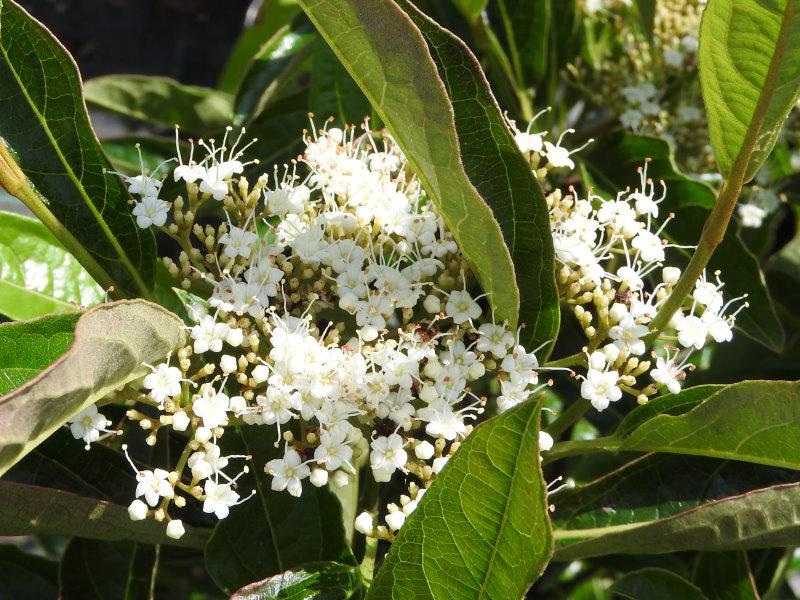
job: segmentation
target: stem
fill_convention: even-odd
[[[792,29],[791,9],[787,8],[787,12],[783,18],[777,42],[765,80],[739,152],[732,166],[730,174],[720,190],[716,204],[706,220],[697,248],[684,272],[670,295],[662,306],[651,324],[653,332],[649,337],[654,338],[669,322],[673,315],[679,308],[708,263],[716,248],[722,241],[744,183],[750,180],[754,173],[749,173],[750,159],[762,130],[776,85],[782,57],[785,51]]]
[[[543,464],[547,464],[570,456],[585,454],[593,454],[607,452],[615,452],[619,447],[618,441],[612,438],[607,437],[595,438],[597,439],[567,441],[556,443],[551,450],[543,454]]]
[[[375,562],[379,540],[377,539],[368,537],[366,540],[366,546],[364,558],[360,564],[359,570],[363,581],[366,584],[366,588],[372,582],[374,575]]]
[[[44,203],[38,193],[33,189],[24,173],[17,164],[4,142],[0,139],[0,185],[10,194],[14,196],[24,203],[39,220],[78,261],[86,270],[98,285],[107,291],[115,287],[114,281],[86,249],[56,218]],[[109,293],[115,297],[121,297],[118,291]]]
[[[582,366],[586,366],[586,356],[582,351],[563,358],[546,362],[542,365],[545,367],[563,367]]]
[[[559,436],[572,425],[582,418],[582,417],[592,404],[587,400],[582,398],[571,404],[565,411],[564,409],[557,419],[546,428],[546,431],[555,438]]]

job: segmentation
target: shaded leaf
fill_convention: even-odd
[[[704,102],[707,110],[711,141],[719,168],[725,178],[730,178],[738,167],[745,181],[750,180],[772,150],[786,117],[800,96],[800,8],[794,0],[708,0],[700,27],[699,70]]]
[[[156,363],[181,344],[184,337],[181,319],[159,306],[142,300],[132,300],[100,305],[86,312],[77,322],[73,343],[67,352],[32,380],[15,390],[0,398],[0,474],[4,473],[13,463],[40,443],[71,416],[118,387],[143,375],[147,370],[142,363]]]
[[[696,559],[692,578],[694,583],[701,588],[709,600],[758,600],[759,597],[755,587],[755,582],[748,563],[747,553],[743,551],[738,552],[718,553],[708,552],[700,553]]]
[[[508,48],[509,57],[519,86],[535,86],[545,74],[548,66],[551,25],[551,0],[497,0],[488,6],[492,20],[502,24],[502,30],[504,37],[504,46]]]
[[[549,341],[557,327],[558,312],[553,274],[553,253],[547,211],[538,186],[517,149],[474,58],[464,44],[404,2],[411,18],[388,0],[357,0],[344,5],[338,2],[301,0],[301,5],[368,98],[405,153],[433,201],[437,204],[485,292],[489,293],[498,320],[508,320],[513,328],[518,319],[527,324],[527,338]],[[516,271],[510,256],[518,260]]]
[[[210,88],[185,85],[167,77],[144,75],[115,75],[97,77],[86,81],[83,90],[88,105],[131,118],[172,128],[177,124],[187,131],[201,133],[220,131],[233,122],[233,97],[229,94]]]
[[[243,31],[229,55],[220,78],[218,88],[229,93],[235,93],[240,87],[241,80],[252,61],[263,46],[266,40],[270,40],[280,29],[288,24],[301,10],[296,0],[269,0],[261,4],[253,23]]]
[[[12,319],[25,320],[49,313],[79,310],[77,305],[90,306],[103,300],[104,294],[78,262],[39,221],[19,215],[0,211],[0,313]]]
[[[206,566],[214,581],[228,594],[253,581],[268,577],[309,562],[328,561],[354,564],[353,556],[346,542],[338,500],[325,488],[316,488],[306,481],[301,495],[298,499],[285,492],[275,492],[270,489],[271,477],[264,472],[264,466],[270,459],[282,457],[283,452],[272,445],[277,435],[274,429],[254,426],[228,431],[221,441],[224,454],[244,454],[253,456],[253,465],[249,473],[239,481],[240,494],[245,495],[252,489],[256,490],[257,496],[233,510],[229,516],[218,523],[206,547]]]
[[[0,598],[6,598],[10,600],[55,600],[58,596],[57,573],[57,563],[42,557],[29,554],[12,545],[0,545],[0,571],[2,575],[0,579]]]
[[[590,483],[559,492],[551,498],[557,509],[553,517],[557,545],[556,558],[562,560],[619,553],[656,554],[690,550],[722,550],[791,545],[800,534],[800,515],[786,508],[800,492],[800,475],[795,471],[715,459],[654,454],[634,460],[617,470]]]
[[[158,564],[158,550],[156,546],[123,541],[113,542],[84,539],[77,537],[70,541],[61,559],[59,572],[60,596],[63,600],[150,600],[152,587]]]
[[[361,123],[365,117],[370,115],[371,109],[369,102],[359,88],[328,46],[323,41],[319,40],[314,44],[313,59],[311,70],[311,83],[309,91],[309,98],[310,106],[315,113],[324,118],[332,116],[340,123]]]
[[[680,598],[682,600],[706,600],[706,596],[694,585],[677,574],[658,568],[646,568],[624,575],[611,586],[610,591],[617,597],[633,600],[668,600]]]
[[[129,195],[115,175],[103,173],[107,163],[90,125],[81,93],[81,83],[75,63],[67,52],[49,32],[11,0],[3,0],[0,6],[0,136],[14,153],[14,159],[4,155],[0,163],[0,179],[7,191],[26,203],[102,287],[115,284],[121,294],[149,296],[154,275],[155,245],[152,233],[137,227],[128,205]],[[24,175],[20,176],[10,161],[18,164]],[[36,190],[31,189],[24,177],[28,178]]]
[[[636,0],[636,8],[642,33],[646,36],[648,40],[653,41],[653,34],[655,21],[656,7],[656,0]]]
[[[151,519],[140,521],[132,521],[125,506],[82,496],[64,491],[0,480],[0,535],[9,536],[56,534],[110,541],[127,541],[154,544],[167,544],[195,548],[203,548],[207,535],[206,530],[186,526],[186,533],[179,541],[166,537],[166,525]]]
[[[80,313],[68,313],[61,315],[48,315],[32,321],[7,323],[0,324],[0,395],[5,394],[19,387],[26,382],[32,379],[67,351],[72,341],[75,327]]]
[[[101,144],[106,155],[111,162],[114,169],[129,175],[137,175],[141,173],[141,166],[139,154],[140,149],[143,162],[151,168],[174,156],[176,152],[175,140],[155,137],[140,137],[119,137],[104,139]],[[163,184],[167,186],[172,183],[168,177]]]
[[[535,402],[528,402],[478,426],[463,443],[428,490],[399,533],[371,586],[367,597],[376,599],[469,598],[520,598],[545,568],[551,554],[551,530],[546,506],[547,498],[539,464],[538,441],[540,406]]]
[[[343,600],[351,597],[358,592],[361,586],[360,576],[354,567],[338,563],[311,563],[244,586],[231,596],[231,600],[267,600],[271,599],[294,600]]]

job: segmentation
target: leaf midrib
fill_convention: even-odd
[[[39,111],[26,89],[8,55],[5,45],[2,41],[2,30],[0,27],[0,51],[10,71],[18,85],[30,108],[39,122],[51,145],[65,169],[65,173],[73,183],[92,213],[125,267],[129,272],[139,288],[146,296],[150,295],[149,289],[137,270],[133,265],[97,209],[91,201],[82,184],[67,161],[48,126],[47,122]],[[0,11],[3,7],[0,3]]]

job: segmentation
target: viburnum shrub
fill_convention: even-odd
[[[157,76],[111,75],[81,83],[73,61],[50,33],[11,0],[0,3],[0,184],[38,219],[0,212],[0,369],[0,530],[7,537],[0,588],[7,597],[306,598],[665,598],[790,597],[800,541],[800,397],[794,291],[800,281],[795,223],[800,143],[793,110],[800,94],[800,9],[791,0],[625,1],[500,0],[414,4],[407,0],[306,1],[261,7],[263,19],[242,35],[260,41],[232,54],[218,89],[191,87]],[[150,137],[96,140],[84,105],[149,123]]]

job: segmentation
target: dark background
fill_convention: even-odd
[[[66,47],[78,63],[83,79],[114,73],[132,73],[169,76],[187,84],[214,86],[229,52],[241,31],[251,0],[16,0],[47,27]]]

